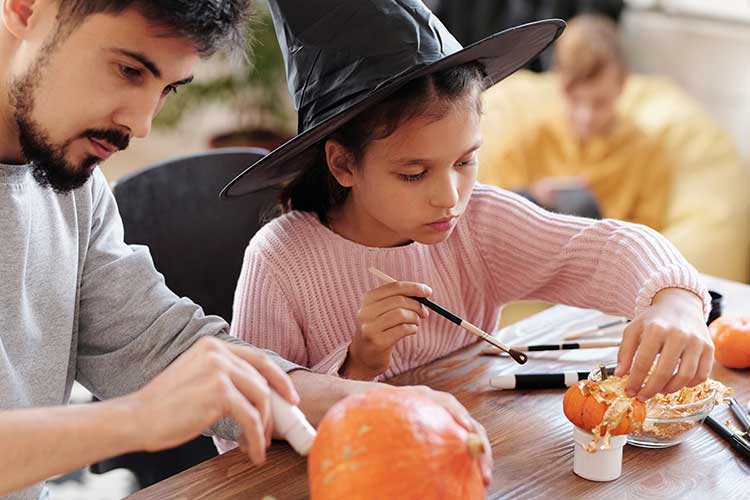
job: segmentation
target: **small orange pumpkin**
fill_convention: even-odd
[[[721,364],[727,367],[741,369],[746,368],[750,368],[750,318],[744,317],[728,317],[722,316],[711,323],[709,327],[713,340],[715,348],[715,359]]]
[[[393,388],[376,388],[366,393],[351,396],[339,402],[331,408],[320,423],[317,435],[308,458],[308,476],[311,500],[397,499],[404,500],[459,499],[484,499],[484,486],[478,459],[483,451],[481,440],[456,422],[443,407],[419,393]]]
[[[611,393],[611,401],[602,401],[596,398],[593,393],[607,394],[600,386],[600,382],[588,380],[584,380],[568,388],[563,399],[563,411],[567,418],[575,425],[590,432],[601,424],[606,412],[616,395]],[[639,425],[644,421],[646,414],[646,407],[644,403],[632,397],[630,407],[620,421],[616,428],[611,431],[611,435],[622,435],[631,433]],[[608,431],[605,425],[600,430],[600,434],[603,435]]]

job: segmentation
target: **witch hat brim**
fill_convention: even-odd
[[[299,160],[299,156],[371,105],[390,96],[410,80],[432,73],[471,62],[478,62],[484,67],[490,87],[524,66],[557,39],[565,28],[565,22],[556,18],[513,27],[483,39],[441,59],[426,65],[414,66],[381,83],[370,92],[349,101],[336,113],[290,140],[250,166],[226,185],[219,195],[225,199],[245,196],[268,187],[281,184],[294,178],[308,163]]]

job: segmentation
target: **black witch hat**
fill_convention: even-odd
[[[483,66],[490,85],[498,82],[523,66],[552,43],[563,31],[565,23],[556,19],[535,22],[511,28],[488,37],[464,48],[420,0],[270,0],[271,11],[285,62],[289,89],[298,113],[298,135],[252,165],[225,186],[221,193],[222,199],[242,196],[292,179],[308,165],[299,156],[371,105],[391,95],[409,81],[428,74],[471,62],[478,62]]]

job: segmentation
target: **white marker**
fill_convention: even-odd
[[[299,408],[290,404],[275,392],[271,389],[271,407],[274,423],[274,428],[300,455],[305,456],[309,453],[311,447],[316,436],[316,431],[308,421]]]

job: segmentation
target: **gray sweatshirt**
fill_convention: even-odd
[[[27,166],[0,165],[0,410],[67,404],[74,379],[102,400],[136,391],[159,373],[200,336],[211,335],[227,338],[227,323],[215,316],[205,316],[199,306],[185,298],[179,298],[166,287],[163,277],[156,271],[147,247],[124,244],[122,223],[112,194],[103,175],[98,169],[84,186],[68,194],[58,194],[37,184]],[[2,498],[19,499],[37,499],[44,488],[42,483]],[[236,439],[236,427],[226,420],[213,428],[216,434],[229,439]],[[273,358],[286,372],[299,367],[272,354]]]

